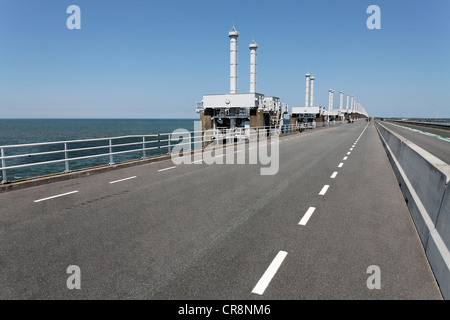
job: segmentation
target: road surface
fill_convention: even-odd
[[[281,137],[279,144],[279,169],[276,175],[260,175],[260,164],[183,164],[176,166],[168,160],[0,194],[0,299],[7,299],[332,299],[442,299],[415,228],[374,125],[361,122]],[[67,268],[74,265],[80,267],[81,289],[67,289]],[[373,275],[381,285],[380,289],[369,289],[367,281],[374,283]],[[373,266],[379,267],[379,273],[372,273]]]

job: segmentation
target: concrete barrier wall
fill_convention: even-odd
[[[396,133],[391,131],[380,123],[376,123],[379,134],[392,166],[422,243],[434,274],[445,299],[450,299],[450,255],[449,251],[450,245],[450,166],[421,148]]]

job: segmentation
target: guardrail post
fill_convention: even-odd
[[[109,156],[110,158],[109,165],[113,165],[114,164],[112,150],[112,139],[109,139]]]
[[[191,151],[191,147],[192,141],[191,143],[192,136],[190,131],[189,134],[189,142],[188,151]]]
[[[67,144],[68,143],[64,143],[64,148],[65,164],[65,171],[63,172],[68,173],[70,172],[68,157]]]
[[[3,159],[4,156],[5,158],[4,148],[1,148],[1,150],[0,154],[2,158],[2,161],[1,160],[2,166],[2,179],[1,184],[6,184],[8,182],[7,178],[6,167],[6,163],[5,159]]]
[[[143,157],[141,158],[145,159],[146,157],[146,149],[145,151],[146,146],[145,135],[142,140],[143,140]]]
[[[158,132],[158,149],[160,150],[161,149],[161,145],[159,144],[161,144],[160,139],[160,135]],[[160,154],[160,151],[158,151],[158,154]]]
[[[170,156],[171,152],[171,134],[169,134],[168,137],[168,153]]]

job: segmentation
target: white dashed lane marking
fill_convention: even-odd
[[[126,181],[129,180],[137,178],[135,177],[137,176],[134,176],[130,177],[122,179],[109,182],[110,184],[114,184],[120,182]]]
[[[327,191],[329,187],[329,185],[325,185],[320,192],[319,195],[325,195],[325,194]]]
[[[311,216],[314,212],[316,208],[314,207],[310,207],[304,215],[298,224],[301,225],[306,225],[306,224],[310,218]]]
[[[61,197],[72,194],[80,192],[78,191],[72,191],[70,192],[65,193],[57,195],[56,195],[49,197],[40,199],[33,201],[36,203],[43,201],[44,201],[56,198]]]
[[[272,279],[276,273],[287,255],[287,252],[283,251],[279,251],[279,252],[261,278],[256,285],[252,291],[252,293],[262,295]]]
[[[158,172],[160,172],[172,169],[176,168],[176,166],[171,166],[173,167],[170,167],[158,170]]]

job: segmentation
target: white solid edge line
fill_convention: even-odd
[[[450,142],[450,140],[447,138],[427,132],[410,128],[408,127],[403,126],[391,123],[387,123],[387,124],[395,126],[402,128],[407,129],[414,132],[421,134],[426,135],[437,138],[444,141],[449,142]]]
[[[320,192],[319,195],[325,195],[325,194],[327,191],[329,187],[329,185],[325,185]]]
[[[338,172],[333,172],[333,173],[330,178],[333,179],[337,176]]]
[[[301,225],[306,225],[308,221],[312,215],[316,208],[314,207],[310,207],[304,215],[298,224]]]
[[[112,184],[120,182],[125,181],[136,178],[136,176],[131,176],[133,177],[130,177],[122,179],[109,182],[111,184]]]
[[[172,169],[176,168],[176,166],[171,166],[173,167],[170,167],[158,170],[158,172],[160,172]]]
[[[268,268],[265,272],[252,291],[252,293],[262,295],[269,284],[273,277],[276,273],[278,269],[281,265],[287,254],[287,252],[283,251],[279,251],[277,255],[271,263]]]
[[[343,163],[340,163],[338,166],[340,169],[343,165]]]
[[[68,195],[73,194],[78,192],[80,191],[71,191],[66,193],[53,196],[37,200],[34,201],[35,203],[43,201],[52,199]]]

